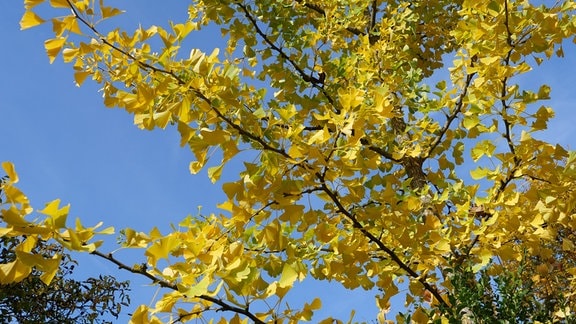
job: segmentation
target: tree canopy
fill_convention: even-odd
[[[37,212],[46,217],[25,219],[33,210],[25,195],[15,186],[19,178],[11,162],[2,164],[10,179],[2,185],[7,197],[2,205],[3,235],[28,237],[17,248],[16,261],[1,266],[0,283],[23,280],[34,266],[44,272],[43,280],[50,283],[60,259],[44,258],[30,252],[38,240],[54,240],[67,249],[90,252],[172,291],[162,296],[154,307],[142,305],[132,314],[134,324],[212,318],[224,322],[296,322],[310,319],[323,302],[313,296],[301,309],[285,305],[294,283],[309,277],[373,294],[383,322],[402,281],[407,287],[405,304],[415,306],[412,321],[449,321],[439,309],[451,308],[458,293],[454,272],[506,274],[529,254],[534,272],[522,272],[522,283],[532,282],[545,293],[544,281],[568,302],[554,308],[553,320],[561,320],[573,313],[576,269],[573,261],[576,194],[576,154],[559,145],[537,139],[555,113],[541,102],[550,98],[550,86],[543,84],[535,89],[524,87],[518,80],[551,56],[563,56],[563,48],[576,34],[575,2],[558,0],[551,4],[518,0],[478,1],[282,0],[190,1],[187,20],[163,26],[144,26],[132,31],[108,28],[122,11],[99,0],[26,0],[21,26],[24,30],[47,22],[55,35],[44,43],[50,63],[60,56],[73,66],[75,81],[79,87],[89,78],[101,85],[104,106],[121,108],[133,115],[136,126],[149,130],[177,127],[183,145],[196,156],[189,166],[192,174],[203,172],[222,188],[228,199],[217,206],[221,212],[187,217],[166,234],[154,229],[146,233],[123,228],[121,246],[143,249],[143,263],[132,267],[100,249],[96,234],[111,234],[113,229],[67,224],[68,206],[61,207],[58,199]],[[189,41],[198,30],[220,25],[224,47],[205,54]],[[229,163],[242,168],[235,181],[220,183],[223,170]],[[52,17],[40,16],[38,9],[42,5],[60,10]]]

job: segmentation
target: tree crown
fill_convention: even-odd
[[[448,270],[467,265],[473,273],[488,268],[495,273],[527,253],[540,257],[552,251],[542,246],[555,243],[558,232],[573,230],[575,197],[557,198],[574,187],[576,155],[560,146],[537,140],[537,132],[546,129],[554,110],[539,103],[550,98],[550,87],[544,84],[535,91],[526,90],[515,80],[554,55],[562,56],[563,41],[575,35],[574,1],[558,1],[551,6],[533,4],[528,1],[299,1],[191,1],[187,21],[129,31],[100,29],[100,23],[121,13],[118,9],[93,1],[51,0],[50,5],[68,14],[50,20],[55,36],[44,43],[51,62],[61,53],[64,61],[73,64],[75,81],[80,86],[89,77],[102,85],[105,106],[122,108],[134,115],[135,124],[144,129],[177,127],[182,143],[195,154],[189,170],[194,174],[205,168],[210,179],[217,183],[227,163],[243,164],[237,180],[221,184],[228,199],[219,205],[222,213],[186,218],[171,232],[123,230],[123,246],[145,248],[146,263],[136,268],[125,265],[112,255],[97,251],[99,243],[91,241],[98,228],[66,227],[67,207],[61,208],[56,200],[39,212],[48,216],[45,221],[31,222],[23,218],[32,211],[26,198],[13,186],[17,179],[11,163],[3,164],[11,179],[4,185],[7,208],[2,210],[7,235],[30,235],[54,239],[67,248],[89,251],[172,290],[151,309],[143,305],[134,313],[134,321],[160,321],[156,314],[165,311],[178,320],[194,319],[217,309],[234,313],[233,322],[244,318],[256,322],[309,320],[321,302],[315,298],[301,309],[284,308],[281,303],[295,282],[307,277],[338,282],[348,289],[379,289],[375,299],[384,316],[402,278],[408,278],[407,304],[420,304],[427,299],[448,308],[453,291]],[[193,48],[188,55],[187,38],[212,23],[220,26],[227,45],[208,54]],[[26,29],[45,22],[34,9],[45,0],[26,0],[21,26]],[[418,322],[443,316],[419,307],[413,315]],[[574,287],[573,266],[564,273],[568,287]],[[255,152],[253,161],[242,161],[241,151]],[[563,241],[563,250],[571,249],[568,239]],[[185,309],[178,306],[186,301],[194,305]],[[16,274],[0,280],[16,280]]]

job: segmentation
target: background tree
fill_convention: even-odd
[[[523,259],[512,267],[495,275],[490,274],[490,267],[477,273],[472,272],[470,267],[457,266],[449,271],[451,287],[449,298],[450,306],[433,304],[428,309],[430,316],[441,314],[441,318],[446,320],[450,323],[546,323],[555,320],[571,324],[575,319],[575,315],[571,310],[573,306],[573,293],[564,289],[567,287],[555,287],[553,291],[546,289],[551,285],[542,283],[539,279],[539,275],[534,276],[531,267],[533,260]],[[399,319],[409,323],[413,315],[400,313]],[[560,273],[560,279],[565,278],[566,273]],[[542,294],[543,289],[546,293]]]
[[[244,318],[258,323],[309,320],[322,301],[315,298],[301,308],[286,306],[285,298],[296,281],[309,277],[340,284],[349,289],[380,289],[375,298],[383,319],[400,281],[407,280],[406,304],[417,306],[411,317],[415,321],[440,320],[445,314],[418,306],[429,300],[443,310],[454,306],[454,269],[474,274],[484,270],[497,275],[527,254],[542,265],[549,250],[541,245],[556,245],[557,233],[573,232],[575,197],[557,198],[575,183],[575,153],[535,138],[554,114],[551,108],[537,105],[550,96],[550,86],[526,89],[515,81],[547,58],[563,55],[562,42],[575,36],[574,1],[558,1],[550,5],[511,0],[493,1],[292,1],[191,1],[186,22],[139,28],[132,33],[118,29],[102,31],[99,23],[122,12],[101,2],[53,0],[48,3],[65,14],[50,20],[55,36],[44,43],[51,62],[60,52],[65,62],[73,63],[75,80],[79,86],[89,77],[102,85],[105,106],[125,108],[140,128],[149,129],[177,126],[183,146],[189,147],[197,159],[189,165],[193,174],[205,167],[211,180],[217,183],[227,162],[243,162],[238,180],[221,184],[228,199],[218,206],[222,213],[186,218],[168,233],[123,230],[123,247],[143,247],[146,261],[138,266],[125,265],[113,255],[97,251],[100,243],[91,240],[99,227],[66,227],[67,208],[54,201],[40,211],[47,219],[29,222],[24,217],[32,212],[26,197],[15,187],[17,176],[11,163],[3,164],[11,179],[5,186],[8,207],[2,210],[6,235],[51,238],[70,249],[88,251],[171,290],[154,307],[140,306],[132,319],[138,323],[220,316],[235,323]],[[190,46],[186,37],[213,23],[221,26],[227,48],[206,54]],[[28,246],[22,243],[14,265],[0,277],[3,282],[18,279],[29,266],[44,266],[48,278],[54,271],[47,259],[31,259]],[[45,23],[34,8],[47,1],[26,0],[22,29]],[[567,262],[566,284],[574,288],[575,269]],[[565,316],[566,308],[554,316]]]
[[[73,279],[74,269],[77,263],[63,250],[62,246],[45,242],[40,240],[33,249],[33,253],[49,259],[58,254],[62,256],[57,273],[48,285],[41,279],[42,271],[34,268],[29,275],[21,281],[12,283],[0,284],[0,323],[111,323],[111,317],[117,318],[123,306],[128,306],[130,301],[129,294],[129,281],[120,282],[110,276],[103,276],[81,280]],[[0,264],[9,264],[16,259],[16,247],[22,243],[22,239],[15,237],[0,237]],[[0,190],[0,204],[2,201],[2,190]],[[8,178],[2,178],[3,182]]]
[[[129,303],[129,281],[118,282],[113,276],[103,275],[96,278],[89,278],[82,280],[73,279],[73,273],[76,263],[70,256],[63,251],[61,246],[40,241],[33,252],[47,256],[57,253],[63,254],[63,258],[59,266],[59,271],[48,286],[40,279],[40,271],[34,269],[31,274],[20,282],[0,285],[0,323],[112,323],[112,317],[117,318],[123,307],[127,307]],[[15,259],[14,248],[18,243],[15,239],[0,238],[0,262],[5,263],[11,262]]]

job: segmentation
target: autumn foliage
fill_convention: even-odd
[[[472,1],[288,0],[190,1],[187,21],[139,28],[133,31],[99,29],[103,19],[110,25],[122,11],[100,1],[78,0],[24,0],[26,11],[20,23],[24,30],[44,23],[50,25],[55,35],[44,44],[51,63],[59,56],[72,65],[78,87],[89,79],[101,84],[105,107],[119,107],[133,115],[136,126],[149,130],[176,127],[181,136],[180,144],[195,153],[189,168],[192,174],[202,173],[221,186],[228,199],[217,206],[221,212],[183,219],[171,232],[123,230],[123,246],[142,248],[144,265],[130,266],[101,250],[93,237],[113,230],[67,224],[67,208],[54,201],[38,212],[47,217],[29,220],[33,210],[23,193],[15,187],[18,177],[11,163],[2,164],[10,179],[3,187],[7,198],[2,206],[3,236],[27,235],[13,263],[1,266],[0,283],[22,280],[34,266],[46,272],[43,280],[49,283],[60,259],[44,259],[30,252],[37,240],[55,240],[67,249],[88,251],[171,290],[152,307],[140,306],[133,314],[134,324],[213,317],[221,322],[296,322],[310,319],[322,300],[313,298],[300,309],[284,307],[294,283],[309,277],[373,294],[381,313],[373,316],[384,322],[391,297],[399,293],[399,282],[404,279],[406,305],[417,305],[411,319],[416,322],[442,321],[443,313],[435,310],[452,307],[454,269],[464,269],[473,274],[486,271],[492,275],[507,273],[528,255],[532,258],[521,282],[533,282],[540,295],[559,294],[569,302],[553,312],[557,321],[575,312],[576,266],[574,262],[576,154],[559,145],[537,139],[555,113],[541,102],[550,98],[550,87],[544,84],[534,89],[523,87],[517,79],[553,56],[563,56],[563,48],[576,33],[575,2],[567,0],[541,5],[519,0]],[[197,31],[212,25],[222,26],[223,47],[206,54],[187,42]],[[241,168],[236,181],[221,183],[220,176],[228,163]],[[62,11],[55,17],[42,17],[38,8],[49,5]]]

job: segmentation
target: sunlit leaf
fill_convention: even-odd
[[[292,286],[298,277],[298,273],[295,271],[293,267],[286,263],[283,266],[281,276],[279,281],[278,282],[279,287],[282,288]]]
[[[66,41],[66,38],[61,37],[57,38],[56,38],[45,41],[45,47],[50,63],[53,63],[56,57],[60,52],[62,48]]]
[[[42,18],[35,14],[34,12],[27,10],[20,21],[20,26],[22,30],[30,28],[41,24],[45,22]]]
[[[19,180],[18,175],[15,170],[14,164],[10,162],[5,162],[2,162],[2,167],[7,176],[12,183],[17,183]]]
[[[61,208],[59,206],[61,200],[57,199],[46,205],[44,209],[37,211],[50,217],[50,225],[57,229],[64,228],[66,225],[66,221],[70,206],[71,205],[67,205]]]
[[[50,0],[50,5],[55,8],[70,8],[68,1],[64,0]]]

